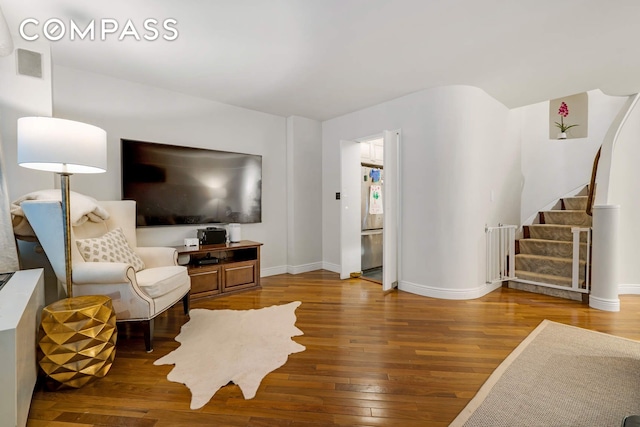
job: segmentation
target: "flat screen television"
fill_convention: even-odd
[[[262,156],[189,147],[121,139],[122,200],[133,200],[137,201],[137,226],[231,223],[261,223],[261,206]]]

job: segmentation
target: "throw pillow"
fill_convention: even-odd
[[[136,272],[143,270],[145,266],[141,258],[131,249],[121,228],[117,228],[97,238],[77,239],[76,243],[81,254],[85,261],[90,262],[121,262],[131,264]]]

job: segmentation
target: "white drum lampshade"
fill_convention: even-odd
[[[106,171],[107,164],[107,143],[106,132],[102,129],[95,126],[79,122],[57,118],[37,117],[25,117],[18,119],[18,145],[17,156],[18,164],[27,168],[67,174],[82,173],[101,173]]]

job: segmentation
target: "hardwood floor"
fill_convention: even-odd
[[[590,309],[587,304],[502,288],[480,299],[463,301],[437,300],[400,292],[383,295],[380,285],[360,279],[339,280],[337,275],[323,270],[299,275],[282,275],[262,278],[263,289],[193,303],[192,308],[222,309],[249,309],[302,300],[297,312],[297,326],[305,333],[294,340],[307,347],[304,352],[290,355],[287,364],[265,377],[253,400],[244,400],[238,386],[225,386],[200,410],[189,410],[190,392],[181,384],[169,382],[166,378],[171,366],[154,366],[153,362],[178,346],[174,339],[185,319],[180,303],[156,320],[154,352],[149,354],[144,351],[142,331],[133,326],[121,328],[114,365],[106,377],[79,390],[52,392],[36,390],[32,402],[28,426],[126,426],[131,427],[198,426],[446,426],[469,401],[491,373],[520,342],[544,319],[582,327],[640,340],[640,296],[621,296],[621,312],[613,313]]]

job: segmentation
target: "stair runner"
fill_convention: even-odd
[[[539,223],[523,227],[523,237],[516,243],[515,272],[517,279],[540,283],[551,284],[570,288],[572,284],[573,246],[573,240],[572,227],[592,227],[592,217],[586,214],[587,198],[586,194],[561,199],[560,209],[539,212]],[[585,270],[587,252],[586,233],[581,233],[579,286],[585,288]]]

